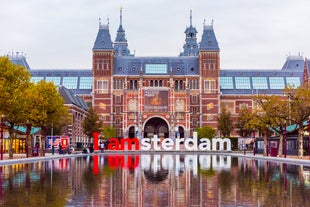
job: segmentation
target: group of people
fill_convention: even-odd
[[[93,144],[90,144],[86,147],[84,147],[82,152],[85,153],[92,153],[94,151]],[[105,144],[105,143],[101,141],[99,145],[99,147],[102,154],[104,152]]]

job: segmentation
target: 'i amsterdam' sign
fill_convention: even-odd
[[[140,150],[144,151],[148,150],[163,151],[178,151],[182,150],[187,151],[231,151],[231,143],[230,139],[226,138],[222,139],[223,138],[214,138],[211,140],[207,138],[201,138],[198,142],[197,132],[193,132],[193,138],[185,138],[187,139],[181,138],[175,139],[167,138],[162,140],[157,137],[157,135],[154,135],[154,138],[144,138],[140,139],[136,138],[125,138],[120,140],[120,142],[118,138],[109,138],[108,150],[125,150],[125,146],[127,145],[127,150]],[[181,143],[183,143],[183,147],[181,148]],[[134,145],[134,149],[133,148]]]

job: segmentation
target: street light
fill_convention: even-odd
[[[284,141],[283,146],[284,144],[283,148],[284,146],[284,158],[286,158],[286,141],[287,137],[286,126],[286,122],[285,122],[283,127]]]
[[[3,149],[4,135],[4,116],[2,113],[1,120],[1,160],[3,160]]]
[[[254,139],[253,144],[253,153],[254,157],[256,153],[255,148],[256,150],[255,141],[256,143],[255,136],[255,128],[253,131],[253,141]]]
[[[54,155],[54,151],[55,151],[54,147],[54,143],[53,132],[53,123],[52,121],[51,128],[51,132],[52,146],[52,155]]]
[[[29,156],[29,148],[28,150],[29,144],[28,146],[29,139],[28,141],[31,129],[31,126],[28,120],[27,119],[26,128],[26,141],[25,146],[26,144],[25,148],[26,154],[26,158],[30,157]]]

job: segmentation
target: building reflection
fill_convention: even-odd
[[[277,206],[303,206],[310,201],[308,196],[310,192],[309,177],[309,167],[289,165],[280,163],[273,163],[262,160],[256,160],[218,155],[206,155],[158,154],[154,155],[148,154],[125,155],[105,154],[104,156],[96,155],[47,161],[29,164],[20,164],[1,167],[0,186],[0,206],[124,206],[225,206],[274,206],[276,201]]]

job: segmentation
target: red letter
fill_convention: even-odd
[[[99,150],[98,145],[98,138],[100,133],[98,132],[93,132],[94,142],[94,150]]]
[[[111,150],[119,150],[119,142],[117,138],[110,138],[109,140],[108,149]]]

